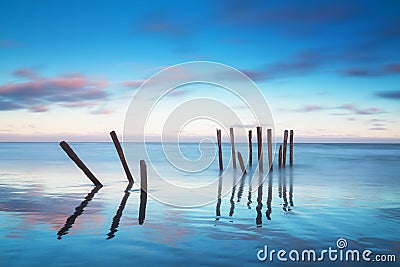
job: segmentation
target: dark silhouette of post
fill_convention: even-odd
[[[238,158],[239,162],[242,172],[243,175],[246,174],[246,170],[243,160],[241,153],[238,151]]]
[[[249,130],[248,134],[249,142],[249,165],[252,166],[252,130]]]
[[[58,235],[57,239],[62,239],[62,236],[68,234],[69,229],[73,226],[77,217],[81,215],[88,204],[93,198],[96,193],[103,187],[101,186],[95,186],[88,194],[78,207],[75,208],[75,212],[69,217],[68,217],[64,226],[58,231],[57,235]]]
[[[294,207],[293,198],[293,169],[290,169],[289,175],[290,175],[289,191],[289,202],[290,206]]]
[[[236,155],[234,141],[234,133],[233,128],[230,128],[230,136],[231,146],[231,150],[233,165],[233,169],[236,169],[237,168],[236,163]]]
[[[283,151],[283,166],[286,166],[286,156],[287,146],[288,130],[285,130],[284,133]]]
[[[279,147],[278,162],[280,168],[282,164],[282,144],[281,143]]]
[[[236,171],[234,171],[233,178],[233,183],[232,192],[230,200],[231,208],[230,206],[229,216],[232,217],[234,213],[235,205],[234,198],[236,190]],[[232,219],[231,222],[233,222]]]
[[[122,164],[128,180],[129,182],[133,182],[133,178],[130,171],[124,155],[122,148],[115,132],[116,131],[111,131],[110,134],[116,149]]]
[[[217,139],[218,147],[219,163],[219,169],[222,170],[223,170],[223,162],[222,153],[221,136],[221,130],[218,130],[217,128]]]
[[[221,208],[220,210],[221,205],[221,201],[222,185],[222,173],[220,173],[218,185],[217,199],[216,212],[216,220],[219,220],[221,215]]]
[[[290,130],[290,165],[293,165],[293,139],[294,131],[292,130]]]
[[[256,221],[256,226],[258,227],[262,227],[262,211],[263,203],[262,205],[263,189],[262,177],[260,174],[259,180],[259,184],[257,192],[257,199],[256,214],[257,212]]]
[[[262,127],[257,127],[257,135],[258,151],[258,155],[259,171],[263,171],[263,164],[262,147]]]
[[[248,188],[249,186],[248,198],[247,205],[248,209],[251,209],[252,199],[251,201],[252,197],[252,180],[253,179],[249,178],[249,183]]]
[[[269,170],[272,170],[273,166],[272,155],[272,129],[267,129],[267,134],[268,150],[268,156],[269,166]]]
[[[267,207],[266,216],[268,220],[271,220],[271,218],[270,216],[272,212],[272,208],[271,204],[272,200],[272,173],[269,173],[268,182],[268,192],[267,203]]]
[[[93,174],[87,167],[79,158],[72,149],[65,141],[61,141],[60,144],[61,148],[65,151],[70,158],[70,159],[74,161],[75,163],[85,174],[93,183],[96,186],[102,186],[102,185]]]
[[[141,186],[140,203],[139,211],[139,215],[138,220],[140,225],[144,224],[146,210],[147,200],[147,168],[146,164],[144,160],[141,160],[140,163]]]
[[[133,182],[129,182],[129,183],[126,189],[125,190],[124,195],[122,199],[119,207],[112,221],[111,227],[110,228],[110,232],[106,235],[108,236],[107,239],[111,239],[116,236],[115,235],[115,234],[118,230],[119,223],[121,218],[123,214],[123,211],[125,207],[130,194],[129,189],[130,191],[133,185]]]

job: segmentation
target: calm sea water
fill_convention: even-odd
[[[95,189],[84,175],[65,154],[57,143],[0,143],[0,266],[108,266],[112,265],[141,266],[152,266],[156,265],[173,266],[199,265],[203,266],[292,265],[324,265],[341,266],[346,264],[361,266],[366,262],[345,262],[325,260],[323,264],[306,262],[281,262],[275,257],[273,261],[259,262],[256,253],[267,245],[269,250],[299,250],[312,249],[319,252],[330,247],[338,249],[336,242],[341,237],[348,243],[345,249],[371,250],[374,254],[396,254],[397,263],[381,263],[382,266],[398,265],[400,254],[400,144],[295,144],[295,161],[293,166],[279,169],[275,161],[273,170],[260,187],[254,185],[250,179],[252,171],[242,179],[229,168],[227,172],[219,177],[218,162],[214,161],[204,173],[177,175],[160,152],[160,144],[150,144],[154,164],[178,184],[197,185],[202,182],[217,182],[212,193],[215,197],[212,203],[194,208],[181,208],[163,204],[150,197],[163,190],[153,182],[149,173],[149,195],[146,202],[136,185],[126,192],[127,181],[122,167],[112,143],[71,143],[71,146],[104,185],[101,189]],[[195,159],[199,154],[198,146],[194,144],[183,144],[181,148],[186,157]],[[175,194],[170,191],[170,198],[179,202],[190,202],[190,195]],[[130,165],[136,178],[138,173],[138,163]],[[224,155],[228,154],[230,147],[224,144]],[[375,261],[367,265],[380,265]]]

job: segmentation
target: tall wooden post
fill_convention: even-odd
[[[290,165],[293,165],[293,139],[294,131],[292,130],[290,130]]]
[[[146,164],[144,160],[140,160],[140,166],[141,186],[140,202],[139,211],[139,215],[138,220],[140,225],[144,224],[146,210],[147,200],[147,168]]]
[[[252,130],[249,130],[248,134],[249,142],[249,165],[252,166]]]
[[[272,129],[267,129],[267,134],[268,150],[268,154],[269,166],[269,170],[272,170],[273,166],[272,149]]]
[[[238,168],[236,166],[236,155],[234,141],[234,133],[233,128],[230,128],[230,134],[231,146],[231,150],[233,165],[233,169],[234,169]]]
[[[141,184],[141,190],[147,192],[147,168],[146,164],[144,160],[140,160],[140,168]]]
[[[262,127],[257,127],[257,133],[258,151],[258,157],[259,167],[259,171],[263,171],[263,163],[262,146]]]
[[[278,158],[278,162],[280,168],[282,164],[282,144],[280,144]]]
[[[70,158],[70,159],[74,161],[75,163],[85,174],[93,183],[96,186],[102,186],[102,184],[100,182],[87,167],[79,158],[72,149],[65,141],[61,141],[60,144],[61,148],[65,151]]]
[[[246,169],[244,163],[241,153],[238,151],[238,158],[241,169],[243,174],[247,173],[246,172]]]
[[[219,169],[222,170],[223,170],[223,162],[222,153],[221,136],[221,130],[218,130],[217,128],[217,139],[218,147],[219,163]]]
[[[115,132],[116,131],[111,131],[110,134],[116,149],[122,164],[128,180],[130,183],[133,182],[133,178],[130,171],[124,155],[122,148]]]
[[[287,146],[288,130],[285,130],[284,133],[283,151],[283,166],[286,166],[286,156]]]

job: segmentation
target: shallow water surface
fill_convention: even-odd
[[[227,266],[272,265],[268,258],[264,263],[257,260],[257,252],[267,245],[269,250],[299,250],[312,249],[319,252],[330,247],[338,249],[336,241],[342,237],[347,243],[346,249],[371,250],[374,254],[395,254],[399,262],[400,236],[400,197],[398,193],[400,182],[400,145],[383,144],[295,144],[295,161],[293,167],[279,168],[274,162],[274,169],[259,186],[255,161],[245,177],[233,171],[226,161],[227,171],[220,177],[218,169],[218,161],[214,161],[204,173],[176,175],[159,152],[160,144],[152,144],[154,164],[169,174],[171,179],[178,184],[196,185],[202,182],[216,182],[211,194],[215,196],[212,203],[194,208],[181,208],[163,204],[150,197],[162,191],[149,175],[149,194],[146,199],[136,184],[129,188],[124,172],[112,143],[72,143],[71,146],[104,185],[101,189],[93,187],[83,173],[77,168],[56,143],[0,143],[0,266],[82,266],[86,265],[105,266],[116,265],[151,266],[158,264],[169,266],[198,265],[207,266]],[[196,159],[199,153],[197,144],[182,144],[182,150],[187,158]],[[345,264],[361,266],[366,262],[352,262],[330,261],[325,258],[324,265],[341,266]],[[314,265],[319,263],[301,262],[281,262],[274,257],[273,265]],[[170,197],[185,203],[189,195],[177,195],[171,192]],[[131,164],[133,175],[138,178],[138,164]],[[230,148],[228,144],[224,144],[224,155],[228,155]],[[397,263],[381,263],[382,266],[391,266]],[[371,266],[380,264],[373,262]]]

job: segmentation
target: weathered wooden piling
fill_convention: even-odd
[[[237,168],[236,163],[236,155],[234,141],[234,133],[233,128],[230,128],[230,136],[231,146],[231,150],[233,165],[233,169],[236,169]]]
[[[263,163],[262,146],[262,127],[257,127],[257,135],[258,151],[258,155],[259,171],[263,171]]]
[[[60,144],[61,147],[67,154],[75,163],[85,174],[93,183],[96,186],[102,186],[101,182],[99,181],[87,167],[79,158],[72,149],[65,141],[61,141]]]
[[[283,151],[283,166],[286,166],[286,156],[287,146],[288,130],[285,130],[284,133]]]
[[[241,169],[243,174],[244,174],[246,173],[246,169],[244,163],[241,153],[238,151],[237,154],[238,154],[238,158]]]
[[[138,219],[139,225],[142,225],[144,223],[146,210],[147,200],[147,169],[146,164],[144,160],[141,160],[140,162],[140,166],[141,186],[140,203],[139,210],[139,214]]]
[[[269,166],[269,170],[272,170],[273,166],[272,148],[272,129],[267,129],[267,134],[268,150],[268,156]]]
[[[144,160],[140,160],[140,168],[141,184],[141,190],[147,192],[147,168],[146,164]]]
[[[249,130],[248,134],[249,142],[249,165],[252,166],[252,130]]]
[[[293,139],[294,131],[292,130],[290,130],[290,165],[293,165]]]
[[[125,158],[124,153],[121,146],[116,134],[115,131],[111,131],[110,134],[116,149],[122,164],[128,180],[129,182],[133,182],[133,178]]]
[[[278,164],[280,168],[282,165],[282,144],[280,144],[278,158]]]
[[[222,170],[223,170],[223,162],[222,153],[221,136],[221,130],[218,130],[217,128],[217,138],[218,148],[219,164],[219,169]]]

